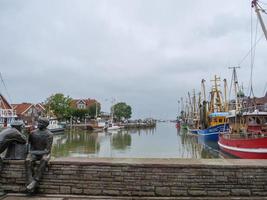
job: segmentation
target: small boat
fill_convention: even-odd
[[[116,125],[111,121],[106,121],[105,126],[104,125],[103,130],[107,131],[112,130],[117,130],[123,128],[120,126]]]
[[[55,118],[49,118],[49,124],[47,128],[50,132],[55,133],[60,133],[64,132],[65,128],[66,127],[62,124],[59,124],[58,120]]]

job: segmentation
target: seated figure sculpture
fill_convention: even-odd
[[[53,136],[51,132],[46,128],[49,124],[48,118],[40,117],[38,120],[38,129],[31,132],[29,136],[28,141],[29,150],[27,158],[25,162],[27,180],[28,184],[26,188],[29,193],[33,193],[39,182],[45,169],[50,158],[51,149],[53,140]],[[36,161],[40,161],[40,165],[38,167],[35,171],[35,167]]]
[[[0,132],[0,154],[4,152],[6,149],[5,159],[25,159],[26,157],[27,150],[26,145],[26,138],[21,132],[22,126],[25,124],[21,121],[15,121],[11,123],[11,128],[7,128]]]

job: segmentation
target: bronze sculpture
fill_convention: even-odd
[[[0,132],[0,154],[4,152],[6,149],[6,153],[4,159],[25,159],[26,157],[27,152],[26,143],[26,138],[21,132],[21,130],[24,124],[22,121],[15,121],[11,123],[11,128],[7,128]]]
[[[53,136],[51,132],[46,128],[49,124],[48,118],[40,117],[38,120],[38,129],[33,131],[29,136],[28,140],[29,152],[25,162],[26,173],[28,184],[26,188],[28,192],[32,193],[34,192],[37,185],[40,180],[50,158],[51,149],[53,140]],[[37,170],[33,170],[36,163],[36,161],[40,161],[40,165],[38,166]]]

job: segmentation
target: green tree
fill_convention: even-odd
[[[97,115],[101,114],[100,113],[101,107],[100,103],[97,102],[93,104],[88,108],[88,113],[91,118],[94,118],[96,115],[96,108],[97,110]]]
[[[58,119],[66,119],[70,118],[71,114],[71,109],[70,104],[72,99],[68,96],[63,96],[65,95],[61,93],[57,93],[53,95],[52,95],[46,99],[45,103],[46,111],[47,109],[47,113],[49,116],[52,112]]]
[[[123,118],[127,119],[131,118],[132,111],[131,106],[130,106],[123,102],[120,102],[116,104],[112,107],[113,114],[116,119],[121,120]]]
[[[86,118],[84,117],[88,114],[88,110],[86,109],[72,109],[71,114],[71,116],[75,117],[74,118],[82,120]]]

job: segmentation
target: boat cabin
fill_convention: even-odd
[[[228,116],[228,112],[215,112],[217,113],[213,113],[209,114],[208,118],[209,120],[208,119],[209,123],[209,126],[214,126],[222,124],[225,124],[226,122],[226,117]]]
[[[249,131],[248,132],[264,134],[267,134],[267,112],[265,112],[256,110],[253,112],[247,112],[243,113],[243,117],[242,122],[244,125],[245,130]]]

